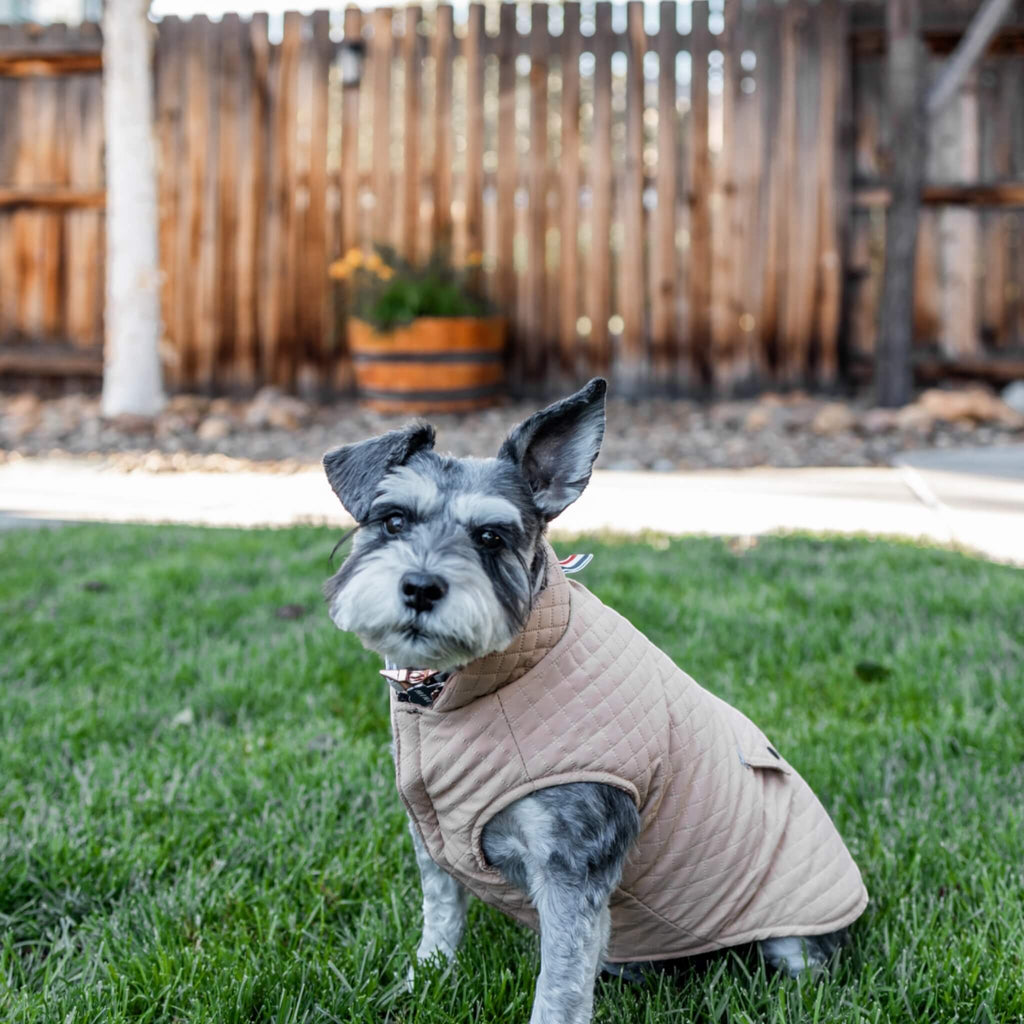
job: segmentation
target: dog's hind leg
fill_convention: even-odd
[[[465,926],[467,901],[466,890],[431,859],[414,824],[410,823],[417,864],[420,872],[422,891],[423,925],[422,937],[417,952],[417,960],[422,962],[440,951],[448,961],[452,959],[461,941]]]
[[[618,883],[627,853],[640,829],[639,817],[630,796],[613,787],[595,783],[576,783],[546,788],[519,800],[497,814],[484,829],[482,843],[487,859],[509,882],[528,893],[540,917],[541,964],[530,1024],[587,1024],[591,1020],[595,980],[610,933],[609,899]]]
[[[772,967],[793,977],[797,976],[807,971],[814,973],[822,969],[836,950],[846,941],[847,929],[819,936],[785,937],[777,937],[763,940],[758,944],[761,952],[765,959]]]

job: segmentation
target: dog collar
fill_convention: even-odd
[[[390,665],[379,672],[388,682],[397,695],[397,700],[402,703],[407,702],[423,707],[430,707],[443,688],[451,673],[427,669],[398,668]]]

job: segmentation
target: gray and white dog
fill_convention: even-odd
[[[330,484],[358,524],[349,558],[325,586],[331,618],[394,666],[423,666],[448,671],[508,646],[523,627],[545,578],[544,536],[548,523],[579,497],[589,480],[605,430],[605,382],[597,378],[573,395],[538,412],[513,429],[494,458],[458,458],[433,452],[434,428],[420,423],[326,453],[324,464]],[[591,1019],[594,984],[609,933],[609,902],[641,825],[635,804],[624,791],[601,783],[582,782],[553,786],[515,801],[485,826],[481,843],[488,861],[509,883],[526,892],[540,915],[541,961],[531,1024],[583,1024]],[[437,954],[452,959],[464,932],[467,898],[462,886],[433,863],[415,827],[411,828],[423,890],[423,933],[416,955],[421,962]],[[767,962],[792,974],[821,965],[838,945],[839,934],[814,937],[777,937],[759,942]]]

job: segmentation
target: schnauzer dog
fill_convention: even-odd
[[[748,718],[698,685],[631,625],[573,580],[545,540],[546,525],[583,493],[603,439],[606,383],[597,378],[577,393],[536,413],[512,430],[494,459],[458,458],[434,453],[434,429],[418,424],[330,451],[323,459],[329,483],[357,524],[351,554],[324,587],[332,620],[386,659],[398,788],[407,810],[423,891],[423,931],[416,957],[454,956],[463,933],[469,891],[540,932],[541,962],[531,1024],[583,1024],[591,1020],[595,979],[601,967],[625,975],[642,966],[756,941],[770,964],[793,974],[822,965],[868,902],[860,874],[830,819],[802,778]]]

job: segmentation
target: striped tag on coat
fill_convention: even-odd
[[[583,569],[591,562],[594,557],[592,553],[576,553],[559,559],[559,563],[563,570],[567,574],[573,574],[579,572]]]

